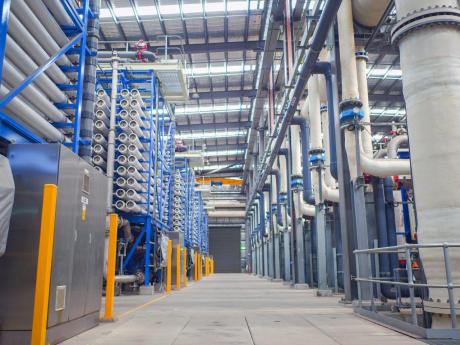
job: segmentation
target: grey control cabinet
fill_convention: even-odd
[[[16,190],[11,224],[6,253],[0,260],[0,271],[2,275],[0,282],[0,344],[24,344],[29,343],[32,322],[42,202],[44,184],[56,184],[58,188],[49,306],[47,339],[52,345],[95,326],[99,321],[99,311],[101,306],[104,242],[106,222],[106,177],[62,145],[54,144],[19,144],[10,146],[8,154],[16,186]]]

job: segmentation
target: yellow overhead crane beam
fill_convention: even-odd
[[[196,182],[203,185],[207,185],[211,183],[212,182],[219,182],[223,184],[224,185],[231,185],[242,186],[243,182],[242,179],[238,178],[232,178],[212,177],[196,177]]]

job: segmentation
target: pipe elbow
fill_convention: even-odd
[[[340,196],[339,189],[335,189],[328,187],[323,179],[323,181],[322,186],[324,194],[324,198],[328,201],[336,203],[339,203]]]
[[[302,216],[311,217],[315,217],[316,213],[315,207],[311,205],[305,203],[301,203],[300,209]]]
[[[361,165],[363,172],[364,172],[372,176],[381,177],[387,177],[397,175],[411,175],[410,160],[400,159],[374,159],[367,157],[362,151],[361,158]]]

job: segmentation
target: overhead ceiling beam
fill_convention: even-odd
[[[369,101],[374,102],[384,102],[399,103],[403,103],[405,102],[404,97],[403,95],[396,95],[376,94],[370,94],[369,97]]]
[[[224,129],[229,129],[248,128],[251,126],[251,122],[247,121],[243,122],[233,122],[217,123],[195,124],[190,124],[176,125],[176,129],[179,131],[188,131],[201,130]]]
[[[190,95],[190,99],[198,99],[202,100],[207,99],[230,98],[238,98],[242,97],[249,98],[254,98],[256,95],[257,91],[255,90],[229,90],[227,91],[219,91],[205,92],[193,93]]]
[[[195,149],[198,150],[205,150],[205,149],[209,151],[226,150],[243,150],[247,148],[247,144],[223,144],[221,145],[213,145],[199,146],[195,146]]]
[[[206,53],[221,52],[244,51],[262,52],[266,41],[262,40],[255,40],[251,41],[231,42],[222,42],[202,44],[168,45],[168,54],[175,55],[181,54],[181,49],[184,54],[191,54]],[[164,45],[160,45],[156,46],[151,46],[149,50],[162,54],[164,54]],[[275,47],[275,50],[282,51],[282,43],[280,40]],[[132,44],[133,48],[136,40],[132,40]],[[109,43],[113,43],[113,41],[108,41]],[[121,48],[120,50],[125,50],[127,49]]]

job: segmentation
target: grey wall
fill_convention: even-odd
[[[215,257],[215,273],[241,273],[241,260],[240,245],[241,227],[237,227],[233,228],[225,227],[220,228],[216,227],[209,228],[209,253]]]

